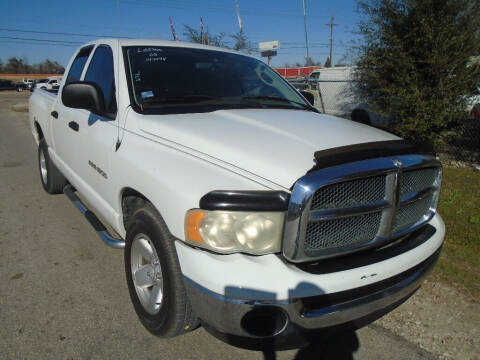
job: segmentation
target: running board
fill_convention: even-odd
[[[77,207],[97,233],[104,242],[108,246],[119,249],[123,249],[125,247],[125,243],[122,239],[117,239],[110,235],[107,229],[94,213],[86,208],[86,207],[77,196],[75,193],[75,189],[71,184],[64,186],[63,192],[73,203]]]

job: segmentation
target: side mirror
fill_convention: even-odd
[[[100,87],[94,83],[90,82],[73,82],[64,86],[62,91],[61,98],[64,105],[68,107],[88,110],[97,115],[103,115],[105,111],[105,106],[103,93]]]
[[[305,98],[312,106],[314,105],[314,101],[315,99],[313,94],[307,91],[300,91],[300,92]]]

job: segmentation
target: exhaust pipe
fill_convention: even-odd
[[[123,249],[125,246],[125,241],[116,238],[110,235],[107,229],[104,225],[92,211],[88,210],[75,193],[75,188],[69,184],[64,187],[63,192],[72,202],[79,210],[85,217],[89,223],[94,229],[106,245],[118,249]]]

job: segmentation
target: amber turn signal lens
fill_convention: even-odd
[[[199,231],[200,224],[202,220],[205,216],[205,213],[202,211],[196,211],[188,213],[186,221],[186,232],[187,238],[193,241],[198,242],[203,242],[203,240]]]

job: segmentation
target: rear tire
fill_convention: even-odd
[[[371,125],[371,121],[369,116],[367,112],[365,110],[361,109],[354,109],[351,114],[351,120],[360,123],[367,125]]]
[[[150,203],[145,201],[139,208],[135,210],[130,218],[127,231],[124,256],[127,283],[132,303],[137,314],[144,327],[154,335],[166,338],[173,337],[195,329],[198,325],[198,320],[193,311],[187,296],[174,242],[174,237],[170,234],[164,221],[160,215]]]
[[[58,194],[63,192],[63,189],[68,182],[61,172],[57,168],[49,156],[47,143],[46,143],[45,139],[41,139],[39,144],[38,151],[38,162],[41,182],[44,189],[47,193],[52,194]]]

